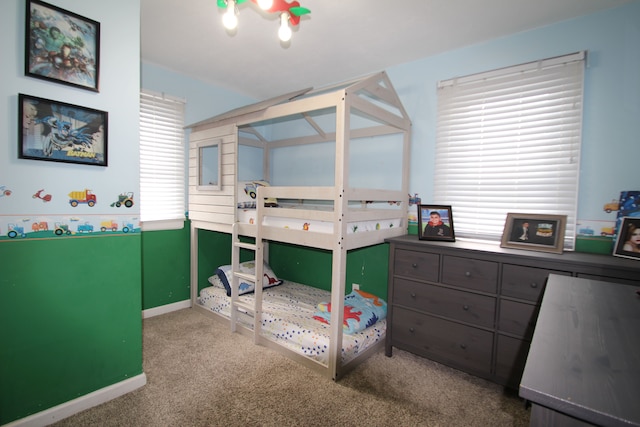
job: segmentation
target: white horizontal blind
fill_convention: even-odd
[[[161,95],[143,91],[140,100],[140,198],[141,220],[143,224],[150,221],[185,220],[185,173],[184,118],[184,102]]]
[[[567,225],[564,245],[565,249],[574,249],[582,120],[584,61],[583,52],[438,83],[438,113],[434,203],[452,205],[456,236],[500,241],[507,212],[567,215]]]

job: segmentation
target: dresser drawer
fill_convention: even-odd
[[[501,295],[524,299],[535,302],[541,302],[541,297],[549,274],[557,274],[571,276],[570,272],[551,270],[532,267],[504,264],[502,278],[502,288]]]
[[[500,331],[509,333],[530,339],[532,337],[539,308],[537,305],[529,304],[507,300],[501,300],[498,325]]]
[[[396,279],[394,283],[393,304],[397,304],[438,315],[490,328],[494,327],[494,317],[497,300],[493,297],[475,294],[459,290],[401,279]]]
[[[439,266],[440,256],[437,254],[400,249],[395,250],[394,274],[396,275],[419,279],[428,281],[437,282],[439,277]]]
[[[522,340],[498,334],[497,339],[495,381],[513,389],[518,390],[520,382],[524,369],[530,345],[529,341]]]
[[[391,327],[392,345],[451,366],[485,377],[490,376],[493,341],[493,333],[480,329],[450,321],[430,316],[399,307],[394,307],[394,319]]]
[[[498,269],[498,262],[478,260],[467,258],[451,256],[445,256],[443,260],[443,267],[442,282],[448,284],[486,292],[495,293],[497,289]]]

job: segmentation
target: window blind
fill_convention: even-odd
[[[140,98],[140,212],[143,229],[151,229],[145,223],[156,221],[174,221],[179,220],[181,228],[185,217],[185,165],[184,126],[184,101],[149,92],[142,91]]]
[[[441,82],[438,86],[437,132],[434,189],[434,203],[452,205],[456,236],[501,241],[507,212],[563,215],[567,215],[567,225],[564,245],[565,249],[574,249],[575,237],[582,117],[584,67],[585,52],[573,54]]]

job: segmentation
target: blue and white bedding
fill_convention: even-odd
[[[286,281],[281,285],[263,290],[263,303],[262,326],[263,333],[268,334],[272,340],[294,351],[324,364],[328,363],[328,349],[330,338],[330,326],[313,318],[318,314],[318,305],[331,300],[331,292],[296,283]],[[342,363],[348,363],[369,347],[383,340],[386,332],[386,319],[381,319],[364,330],[349,334],[343,334]],[[230,314],[230,300],[223,285],[215,274],[209,280],[213,286],[202,289],[198,300],[199,304],[216,313],[228,318]],[[239,324],[252,329],[253,325],[252,315],[246,313],[239,317]],[[240,302],[253,303],[254,293],[239,296]]]

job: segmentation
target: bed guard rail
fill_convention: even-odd
[[[293,186],[276,186],[262,187],[257,188],[262,198],[269,198],[299,200],[333,201],[345,196],[349,201],[364,202],[385,202],[391,204],[400,205],[408,202],[408,195],[402,191],[396,190],[367,189],[357,188],[346,189],[343,195],[338,192],[341,190],[336,187]]]

